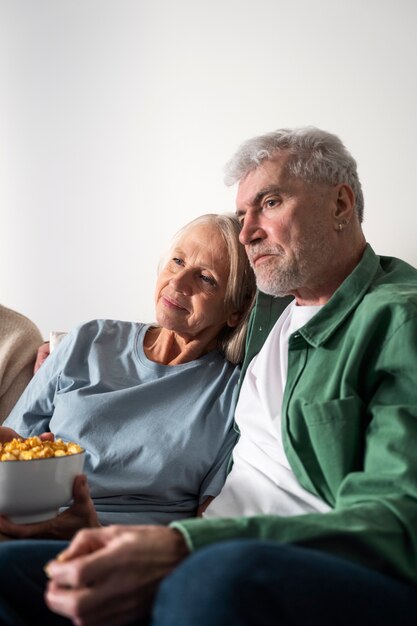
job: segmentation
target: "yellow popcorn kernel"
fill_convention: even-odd
[[[76,454],[80,452],[80,446],[77,444],[70,442],[67,447],[67,453],[70,454]]]
[[[4,443],[0,443],[0,461],[19,460],[29,460],[65,456],[79,453],[83,450],[81,446],[73,442],[65,442],[60,438],[54,441],[42,440],[38,437],[30,437],[26,439],[15,438],[11,441]]]
[[[13,454],[9,453],[5,453],[0,457],[1,459],[1,461],[14,461],[19,460]]]
[[[50,458],[54,456],[54,452],[51,447],[46,447],[42,450],[41,450],[37,456],[37,458]]]
[[[23,450],[20,455],[19,458],[19,459],[24,460],[31,460],[34,458],[32,452],[29,450]]]

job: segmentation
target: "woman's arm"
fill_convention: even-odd
[[[55,397],[59,384],[61,373],[73,345],[72,338],[70,337],[48,357],[32,379],[20,398],[13,410],[3,424],[16,431],[23,437],[38,435],[48,432],[50,421],[55,409]],[[43,345],[40,349],[42,352]]]
[[[214,496],[210,496],[198,507],[196,516],[201,518],[204,512],[208,506],[212,501],[214,498]]]

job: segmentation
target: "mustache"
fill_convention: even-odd
[[[254,243],[246,246],[247,255],[251,263],[253,259],[263,255],[269,255],[284,256],[285,252],[283,248],[278,244],[273,246],[260,243]]]

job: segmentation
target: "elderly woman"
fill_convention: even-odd
[[[196,219],[178,233],[157,278],[155,300],[157,325],[109,320],[95,320],[82,325],[69,333],[36,374],[0,432],[3,441],[17,435],[27,437],[50,431],[57,437],[78,442],[86,449],[85,471],[90,487],[93,507],[81,477],[74,486],[74,505],[51,521],[22,526],[0,519],[0,531],[11,537],[53,537],[68,538],[81,526],[114,523],[168,523],[176,519],[194,516],[208,499],[218,494],[224,482],[229,456],[235,441],[233,414],[248,314],[255,290],[254,279],[243,248],[238,242],[239,226],[234,216],[208,214]]]

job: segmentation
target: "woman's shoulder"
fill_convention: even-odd
[[[240,376],[241,368],[241,364],[234,364],[227,360],[220,352],[215,351],[202,358],[201,364],[204,368],[205,372],[204,385],[210,377],[214,380],[217,380],[217,384],[225,388],[229,387],[232,388],[237,384]]]
[[[82,344],[86,345],[99,344],[103,346],[122,347],[134,341],[139,332],[145,325],[141,323],[137,322],[114,319],[106,319],[93,319],[82,323],[71,330],[68,334],[67,342],[78,345]]]
[[[116,319],[110,319],[100,318],[98,319],[92,319],[76,326],[72,329],[71,333],[78,335],[90,335],[101,334],[116,335],[130,333],[135,333],[145,325],[143,323]]]
[[[127,346],[133,346],[138,332],[143,325],[139,323],[121,320],[109,319],[92,319],[76,326],[63,336],[56,346],[56,351],[60,354],[59,359],[64,361],[74,357],[80,359],[84,359],[98,350],[102,356],[107,353],[114,355],[115,353],[125,351]]]

